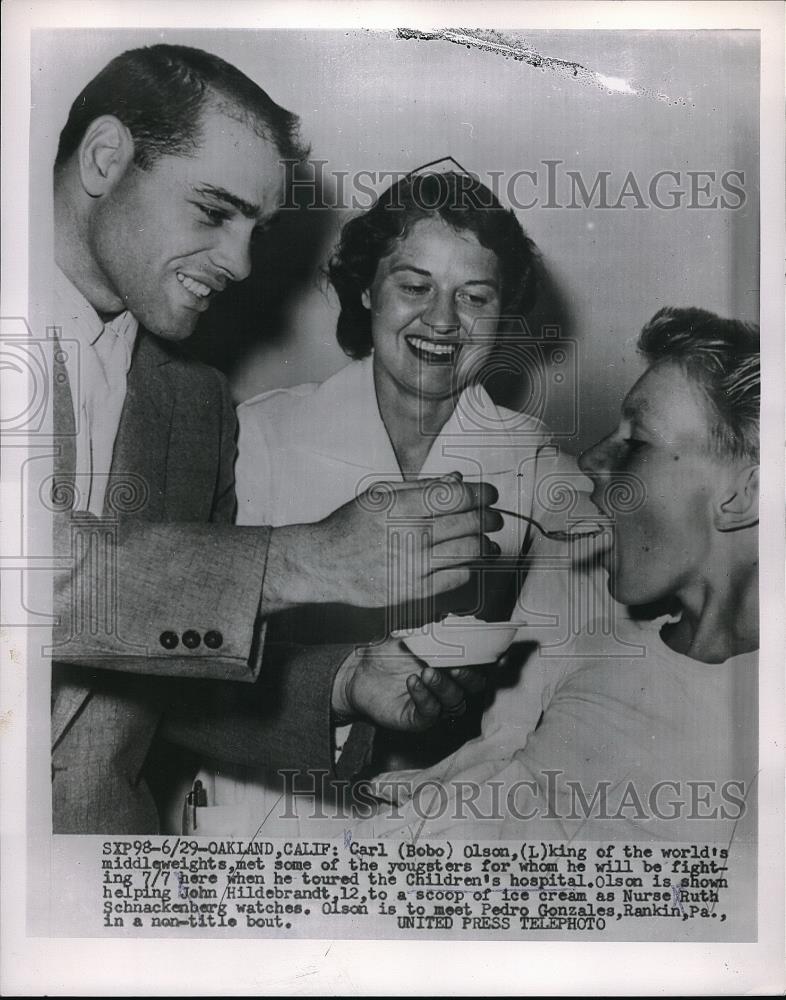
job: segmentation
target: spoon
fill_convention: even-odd
[[[497,511],[502,514],[518,518],[526,521],[534,526],[548,539],[563,542],[573,542],[583,539],[596,537],[602,534],[605,528],[596,526],[596,530],[585,532],[576,531],[550,530],[545,529],[538,521],[526,515],[501,508],[495,507],[490,509]],[[598,524],[590,519],[586,519],[591,523]]]

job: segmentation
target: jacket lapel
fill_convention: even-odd
[[[73,495],[76,460],[75,432],[76,428],[73,410],[72,396],[66,367],[62,360],[62,351],[59,340],[55,338],[53,342],[52,363],[53,384],[53,431],[56,447],[53,464],[53,496],[62,495]]]
[[[164,517],[168,454],[174,401],[173,389],[165,368],[172,358],[155,337],[140,328],[128,377],[126,398],[122,412],[113,456],[110,487],[107,491],[104,514],[112,514],[111,498],[115,488],[123,496],[122,485],[128,483],[134,497],[142,489],[147,495],[147,501],[139,512],[145,520],[160,519]]]
[[[54,663],[52,681],[53,687],[51,725],[51,741],[52,749],[56,746],[70,723],[91,694],[91,688],[86,684],[72,678],[61,676],[57,669],[59,665]]]
[[[172,390],[164,370],[171,357],[150,334],[140,328],[128,380],[127,393],[114,450],[110,482],[106,494],[104,514],[112,514],[112,495],[129,496],[124,485],[128,483],[135,496],[140,488],[147,490],[147,502],[140,512],[146,519],[160,517],[163,513],[167,455],[173,404]],[[66,373],[64,366],[54,363],[54,425],[60,435],[59,448],[55,460],[55,484],[73,484],[75,464],[74,423],[71,394],[67,378],[58,380],[57,375]],[[65,671],[54,664],[52,699],[51,740],[54,747],[91,694],[91,687],[81,680],[82,672]]]
[[[66,368],[61,359],[60,342],[56,339],[53,345],[52,382],[53,398],[53,431],[56,447],[53,463],[52,499],[74,496],[76,459],[75,430],[72,396]],[[52,690],[51,744],[54,749],[68,725],[90,694],[90,688],[86,685],[65,677],[57,664],[53,664]]]

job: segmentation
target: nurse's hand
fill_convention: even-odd
[[[466,584],[477,561],[499,553],[499,547],[485,535],[502,528],[502,516],[489,508],[497,499],[497,489],[486,483],[465,483],[459,473],[453,473],[442,477],[401,483],[378,483],[316,524],[282,526],[272,529],[260,612],[263,616],[294,605],[337,602],[365,608],[380,608],[421,601]],[[313,490],[319,491],[319,481],[315,480]]]
[[[339,724],[363,718],[391,730],[424,731],[442,720],[458,719],[466,710],[466,696],[480,691],[486,682],[483,671],[471,668],[435,669],[418,660],[399,639],[389,639],[380,645],[357,648],[340,666],[334,682],[332,701],[335,722]]]

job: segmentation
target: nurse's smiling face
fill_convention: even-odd
[[[379,261],[371,287],[362,294],[363,305],[370,310],[375,377],[399,392],[437,401],[454,396],[481,368],[494,349],[494,333],[500,312],[500,275],[497,254],[481,245],[472,231],[454,229],[439,217],[419,219],[396,244],[390,254]]]

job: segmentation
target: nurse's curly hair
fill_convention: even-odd
[[[540,255],[534,243],[525,233],[514,213],[502,206],[492,191],[468,173],[450,172],[407,175],[387,189],[369,210],[344,224],[338,246],[328,265],[328,276],[338,295],[341,311],[337,325],[337,340],[346,354],[355,359],[366,358],[372,351],[371,314],[361,301],[362,294],[372,285],[379,261],[393,251],[396,240],[406,236],[414,223],[425,218],[440,217],[457,232],[470,231],[480,244],[495,253],[499,261],[501,280],[501,330],[509,322],[524,316],[535,304],[541,271]]]
[[[643,327],[638,344],[639,350],[649,363],[672,362],[678,365],[703,394],[710,414],[711,446],[716,453],[724,458],[759,461],[760,393],[760,338],[758,325],[721,317],[700,308],[663,308]]]

